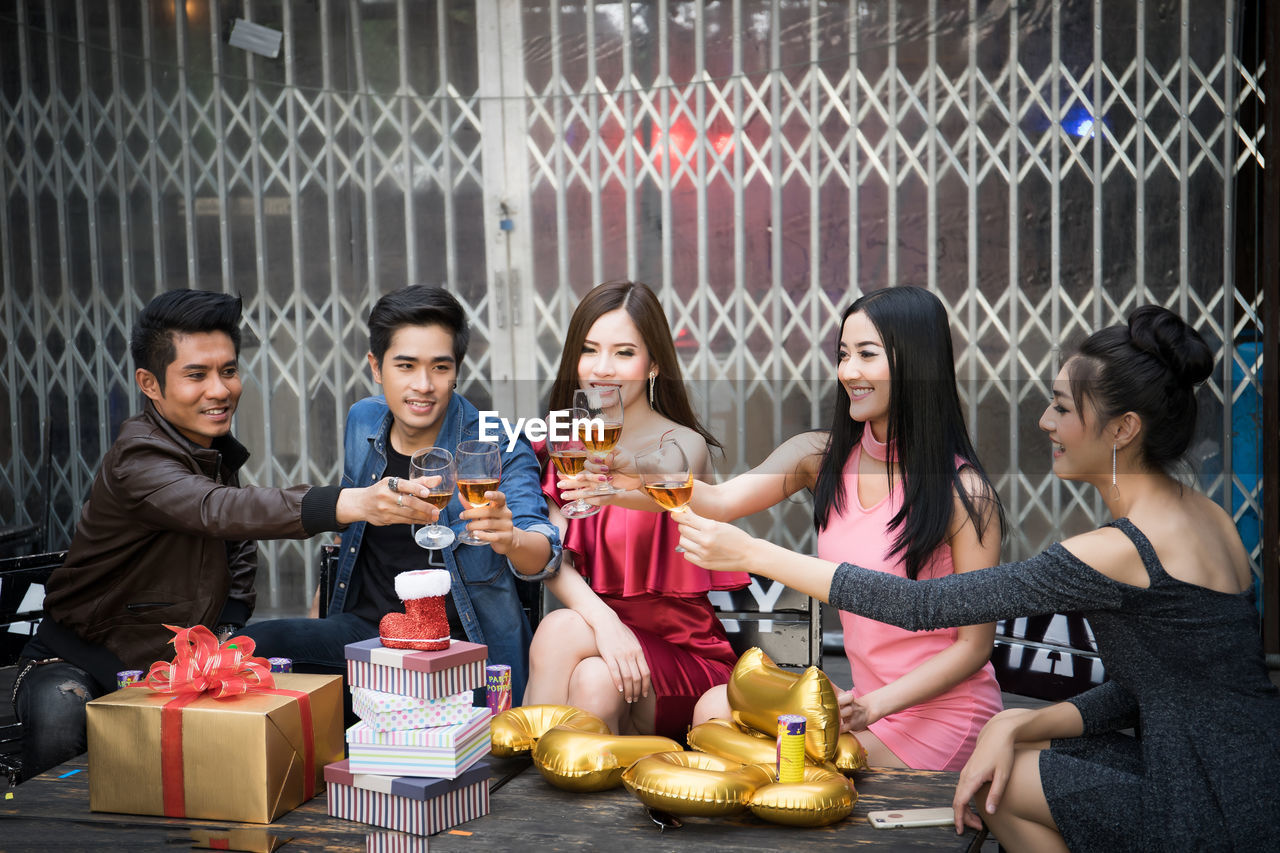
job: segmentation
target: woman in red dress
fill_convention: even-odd
[[[662,734],[682,741],[698,698],[709,688],[727,681],[737,658],[707,596],[709,591],[745,587],[750,581],[745,573],[716,575],[694,566],[675,551],[678,535],[670,515],[608,506],[590,517],[568,520],[561,513],[557,471],[547,464],[543,481],[551,517],[560,527],[566,555],[560,572],[545,585],[565,607],[545,615],[532,641],[526,704],[566,704],[598,714],[618,734]],[[571,408],[575,389],[617,386],[623,405],[623,428],[618,448],[633,455],[653,446],[666,434],[682,447],[696,476],[705,476],[710,467],[709,446],[721,446],[700,422],[690,407],[667,320],[653,291],[642,283],[612,282],[599,285],[584,297],[571,319],[550,401],[551,411]]]

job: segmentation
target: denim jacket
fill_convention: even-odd
[[[451,595],[469,641],[488,645],[488,662],[511,665],[512,705],[520,704],[528,672],[527,655],[532,633],[518,597],[516,579],[538,580],[545,575],[520,575],[507,559],[487,547],[454,543],[441,551],[452,580]],[[360,400],[349,409],[345,431],[343,487],[365,487],[383,477],[386,465],[386,447],[393,418],[383,395]],[[550,523],[541,489],[539,464],[531,448],[523,437],[509,453],[502,435],[502,473],[499,488],[505,495],[516,527],[547,536],[552,545],[552,565],[557,565],[561,547],[557,529]],[[453,452],[461,441],[479,438],[479,414],[476,407],[456,392],[452,396],[435,444]],[[346,597],[365,528],[364,521],[350,525],[342,534],[341,553],[328,613],[349,611],[356,603]],[[439,520],[460,535],[467,524],[457,516],[465,509],[456,493]]]

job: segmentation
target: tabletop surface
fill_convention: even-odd
[[[633,796],[621,788],[593,794],[569,793],[550,786],[525,758],[494,762],[490,814],[430,837],[431,851],[474,851],[498,849],[591,850],[617,846],[622,849],[706,851],[787,849],[802,843],[809,851],[855,846],[899,850],[967,850],[979,840],[971,829],[958,837],[951,826],[877,831],[867,823],[868,810],[949,806],[957,774],[884,769],[857,774],[858,801],[851,818],[829,827],[799,828],[772,824],[748,815],[732,819],[680,818],[680,827],[660,828]],[[275,842],[281,850],[364,850],[387,846],[413,850],[415,837],[327,816],[324,793],[269,825],[261,825],[89,812],[87,756],[82,756],[6,792],[0,803],[0,850],[181,849],[209,845],[210,833],[233,837],[246,848]]]

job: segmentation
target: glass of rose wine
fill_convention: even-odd
[[[498,490],[501,478],[501,457],[498,443],[491,441],[470,440],[459,442],[455,454],[458,491],[462,502],[470,509],[489,505],[489,499],[485,497],[485,492]],[[484,545],[489,543],[465,531],[457,536],[457,542],[473,545]]]
[[[554,428],[549,432],[547,444],[551,459],[559,474],[565,478],[576,478],[583,473],[588,449],[583,439],[588,417],[585,409],[574,408],[549,412],[548,423]],[[570,519],[583,518],[597,514],[601,509],[580,498],[561,507],[561,514]],[[567,421],[569,428],[560,432],[555,429]]]
[[[587,425],[583,434],[583,441],[591,456],[600,461],[614,449],[620,440],[623,423],[623,407],[620,396],[620,389],[616,386],[598,386],[590,388],[574,390],[573,408],[585,410],[588,420],[596,422]],[[595,494],[613,494],[622,491],[602,483],[594,490]]]
[[[422,477],[439,478],[439,482],[429,486],[429,493],[425,499],[442,512],[453,496],[455,485],[454,457],[447,449],[439,447],[428,447],[417,451],[411,455],[410,478],[415,480]],[[430,525],[412,525],[412,537],[420,547],[431,550],[443,549],[455,541],[455,535],[451,529],[437,522]]]
[[[636,456],[635,461],[641,480],[641,489],[661,506],[671,512],[683,512],[692,497],[693,487],[692,471],[686,455],[678,443],[669,438],[664,438],[658,445]],[[675,551],[684,552],[678,545]]]

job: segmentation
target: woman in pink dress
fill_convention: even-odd
[[[725,522],[767,509],[805,488],[813,492],[819,557],[844,560],[911,579],[928,578],[989,567],[998,562],[1003,520],[1001,504],[969,441],[956,388],[950,333],[944,307],[932,293],[914,286],[877,290],[860,297],[844,314],[837,348],[836,397],[831,430],[804,433],[789,439],[756,468],[717,486],[696,481],[690,506],[697,514]],[[1003,707],[989,658],[994,636],[993,623],[916,633],[841,611],[845,648],[854,678],[851,690],[836,689],[841,708],[841,730],[853,732],[867,749],[871,765],[957,771],[964,765],[985,722]],[[723,686],[710,690],[696,708],[694,722],[730,715]],[[639,507],[644,499],[630,494],[605,500]],[[619,484],[631,485],[629,478],[614,472]]]
[[[530,676],[524,699],[527,704],[567,704],[598,714],[618,734],[658,733],[682,740],[699,697],[714,685],[726,683],[737,658],[707,596],[712,589],[736,589],[750,582],[745,573],[717,575],[691,565],[675,550],[679,534],[669,515],[610,506],[590,517],[568,520],[562,514],[554,467],[547,464],[543,482],[552,520],[561,527],[565,558],[559,573],[544,583],[565,607],[548,613],[539,624],[530,648]],[[710,468],[708,445],[721,447],[699,421],[689,403],[667,321],[653,290],[640,283],[610,281],[588,292],[571,318],[556,379],[550,394],[550,410],[570,409],[575,389],[608,386],[619,388],[624,410],[620,449],[633,454],[651,446],[668,433],[681,446],[695,471],[705,474]]]

